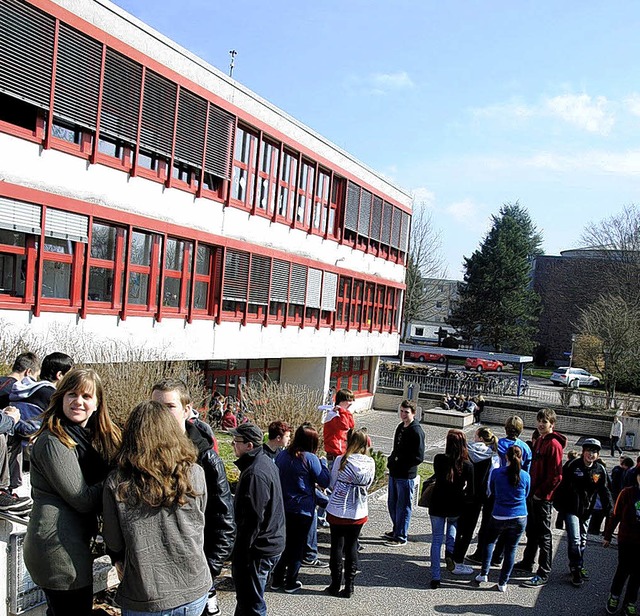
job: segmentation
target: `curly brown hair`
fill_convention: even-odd
[[[164,404],[147,400],[137,405],[130,414],[123,433],[122,447],[118,459],[116,499],[131,506],[145,504],[153,508],[183,506],[189,499],[198,495],[191,484],[191,469],[197,459],[196,449]]]

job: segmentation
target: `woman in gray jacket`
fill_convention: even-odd
[[[120,430],[110,420],[101,382],[97,373],[89,369],[76,369],[67,373],[60,382],[43,417],[31,455],[31,478],[33,505],[24,545],[24,560],[31,577],[45,592],[50,616],[88,616],[92,613],[93,593],[93,560],[89,544],[97,531],[97,517],[100,510],[103,482],[120,444]]]
[[[104,492],[104,538],[107,546],[114,554],[113,558],[121,578],[116,597],[124,616],[161,613],[165,615],[201,616],[206,604],[212,581],[204,551],[204,534],[206,495],[204,471],[197,463],[196,449],[171,414],[166,406],[158,402],[148,401],[140,404],[133,409],[124,430],[122,449],[118,458],[118,467],[106,480]]]

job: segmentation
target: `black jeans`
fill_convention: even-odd
[[[308,533],[313,521],[313,517],[311,516],[285,512],[286,526],[286,538],[285,549],[273,573],[273,581],[278,584],[284,583],[285,588],[292,588],[295,584],[297,580],[307,542]]]
[[[614,454],[614,452],[617,448],[617,450],[622,457],[624,451],[620,448],[619,443],[619,438],[621,437],[616,436],[612,436],[610,441],[611,451],[611,455],[613,458]]]
[[[625,582],[628,577],[627,589],[624,597],[623,604],[635,604],[637,600],[640,583],[640,568],[637,561],[637,553],[633,547],[623,544],[618,544],[618,565],[611,586],[611,594],[619,597],[622,593]]]
[[[471,541],[483,506],[481,501],[467,504],[458,519],[455,544],[453,555],[453,560],[457,563],[463,563]]]
[[[358,565],[358,538],[362,530],[363,524],[330,524],[330,531],[331,540],[330,553],[330,565],[332,584],[339,585],[341,581],[343,569],[343,556],[344,558],[344,568],[345,580],[347,583],[355,577]]]
[[[551,570],[552,560],[552,532],[551,528],[552,508],[551,502],[532,498],[527,501],[528,517],[526,533],[527,537],[527,544],[524,551],[523,558],[523,563],[533,566],[535,562],[538,549],[540,550],[537,574],[546,578]]]
[[[75,616],[91,616],[93,609],[93,589],[91,585],[80,589],[63,591],[43,589],[46,597],[48,608],[46,612],[47,616],[67,616],[71,614]]]

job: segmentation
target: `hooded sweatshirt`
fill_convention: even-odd
[[[472,463],[474,467],[474,499],[480,502],[484,501],[488,493],[488,487],[489,481],[492,471],[500,466],[500,460],[498,454],[493,449],[482,442],[474,442],[469,444],[468,449],[469,459]]]
[[[371,457],[363,454],[352,454],[348,458],[344,469],[340,469],[343,456],[339,456],[335,461],[332,468],[330,484],[332,491],[328,505],[326,509],[329,514],[339,518],[354,520],[360,520],[367,517],[368,513],[367,494],[368,487],[373,483],[375,472],[375,463]]]
[[[530,469],[531,481],[531,493],[534,497],[546,501],[550,501],[555,490],[562,480],[562,472],[563,452],[568,439],[563,435],[555,431],[540,437],[535,441],[532,451],[532,461]]]
[[[40,416],[48,407],[52,396],[56,388],[52,382],[46,380],[40,381],[35,381],[29,377],[25,377],[22,381],[14,383],[9,398],[11,404],[20,410],[21,418],[14,428],[14,432],[20,436],[27,437],[38,430],[41,424]]]

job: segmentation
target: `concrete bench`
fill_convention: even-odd
[[[444,426],[455,428],[462,429],[473,424],[473,413],[466,413],[453,410],[448,410],[437,407],[424,409],[422,413],[421,422],[426,424]]]

